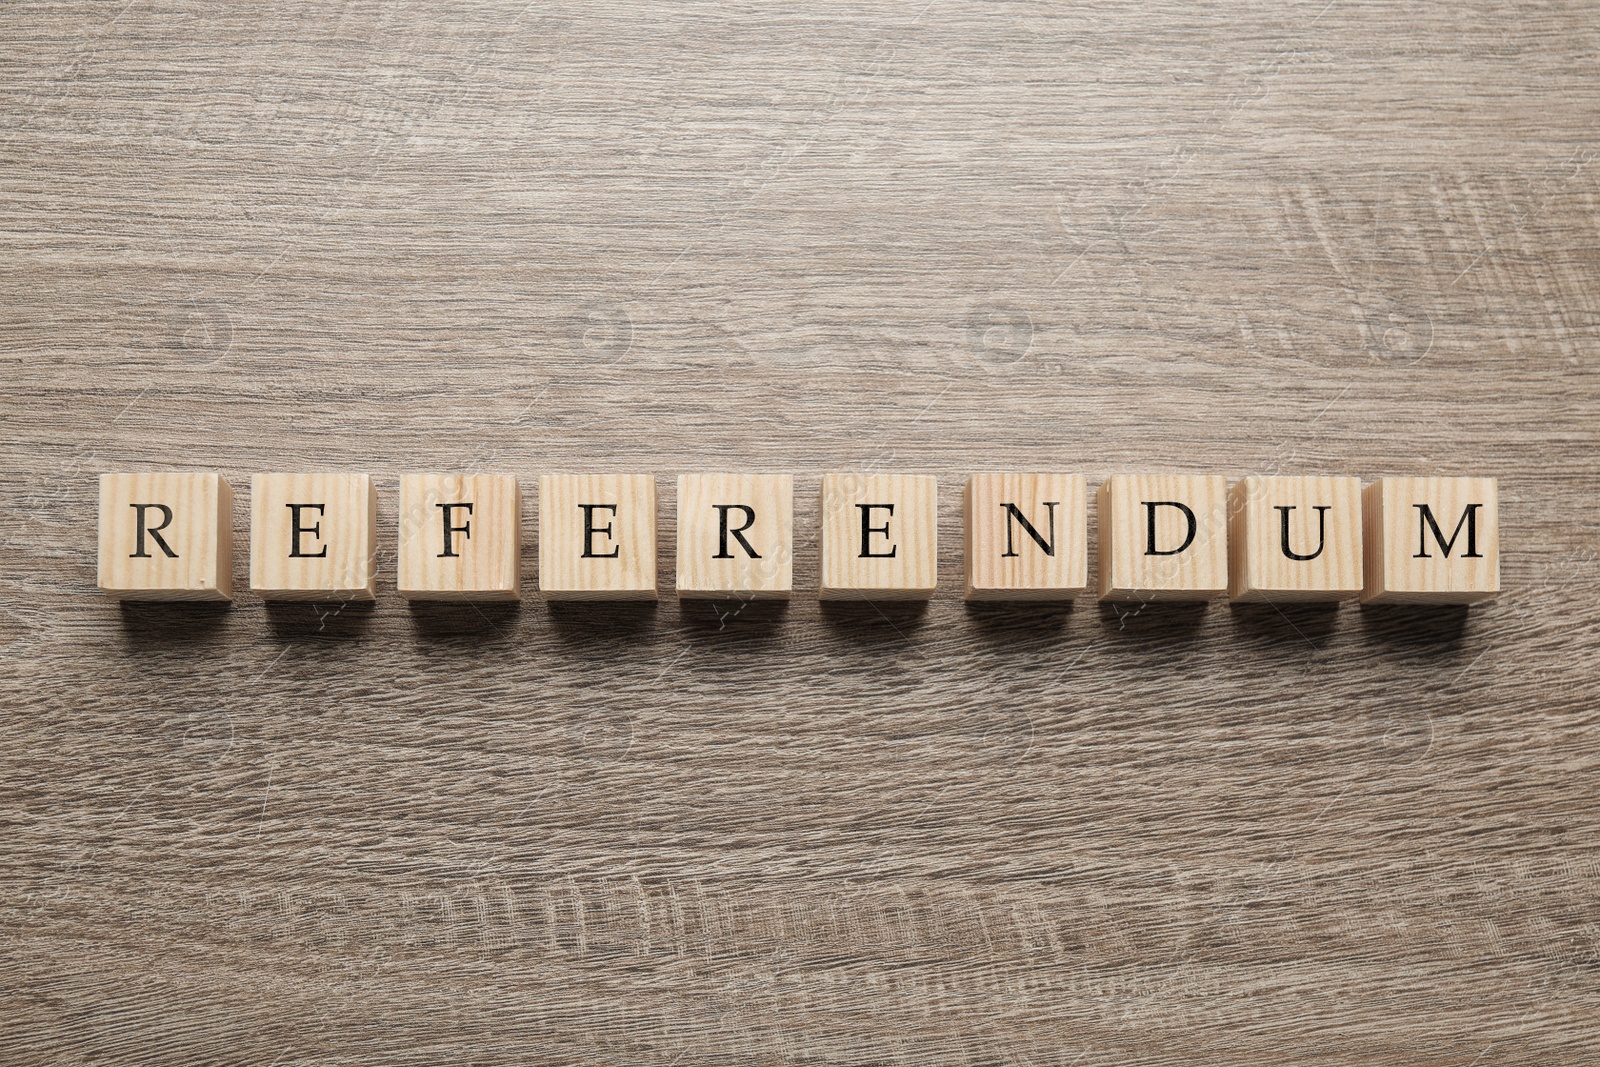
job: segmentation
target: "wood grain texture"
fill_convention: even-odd
[[[547,600],[655,600],[658,594],[657,539],[657,488],[653,475],[608,473],[587,475],[545,475],[540,478],[539,531],[538,553],[540,589]]]
[[[1096,522],[1099,528],[1098,589],[1101,600],[1133,602],[1192,602],[1208,600],[1227,592],[1229,579],[1229,500],[1227,478],[1217,474],[1118,474],[1107,479],[1096,491]]]
[[[507,474],[405,474],[399,478],[399,499],[396,519],[397,591],[409,601],[498,602],[519,600],[521,584],[521,489],[517,476]]]
[[[1316,602],[1344,600],[1360,595],[1363,585],[1363,509],[1361,480],[1347,477],[1251,476],[1234,483],[1229,493],[1228,588],[1230,599],[1237,602]]]
[[[99,476],[97,579],[98,590],[114,598],[143,601],[228,601],[232,595],[232,487],[215,472],[148,473],[104,473]]]
[[[974,600],[1039,600],[1070,601],[1088,586],[1086,481],[1082,474],[985,472],[968,478],[963,495],[963,546],[966,598]]]
[[[256,474],[251,477],[249,560],[250,592],[264,599],[312,601],[374,600],[376,592],[377,546],[376,491],[369,474],[324,472],[293,474]]]
[[[732,600],[787,600],[793,591],[794,480],[792,475],[699,474],[679,474],[675,533],[677,544],[677,591],[680,596]]]
[[[818,597],[823,600],[870,601],[923,601],[935,592],[938,582],[938,479],[923,474],[837,473],[822,475],[817,519],[822,543]]]
[[[1491,598],[1500,592],[1500,555],[1498,489],[1495,478],[1425,477],[1386,477],[1366,487],[1363,494],[1364,568],[1363,602],[1381,604],[1470,604]]]
[[[1599,27],[1591,3],[861,4],[402,3],[99,4],[5,4],[0,126],[0,548],[0,1056],[6,1063],[1171,1065],[1196,1063],[1499,1067],[1600,1061],[1600,525]],[[408,605],[394,593],[398,473],[579,471],[795,470],[797,500],[815,500],[822,470],[922,472],[940,477],[940,591],[924,608],[835,604]],[[1175,469],[1247,474],[1498,476],[1504,592],[1469,609],[1290,606],[967,605],[961,601],[960,488],[974,470],[1072,470],[1089,476]],[[367,470],[379,491],[380,580],[376,605],[122,606],[94,592],[98,472]],[[814,508],[796,513],[796,586],[819,574]],[[663,583],[677,548],[663,523]]]

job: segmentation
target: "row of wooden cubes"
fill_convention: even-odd
[[[1221,475],[1114,475],[1098,488],[1098,595],[1104,600],[1320,601],[1357,597],[1375,603],[1471,603],[1499,591],[1497,484],[1492,478],[1384,478],[1365,487],[1354,477],[1251,476],[1229,486]],[[231,600],[231,487],[215,473],[103,474],[100,479],[99,588],[116,598],[157,600]],[[376,494],[368,474],[257,474],[252,480],[250,587],[262,598],[300,600],[372,599],[376,574]],[[963,495],[967,598],[1060,601],[1088,588],[1087,489],[1084,476],[1064,473],[973,474]],[[515,600],[520,596],[521,492],[510,475],[405,475],[399,481],[397,591],[411,600]],[[544,475],[540,480],[539,585],[549,599],[654,599],[657,595],[657,511],[654,475]],[[829,474],[821,479],[821,598],[924,599],[937,585],[937,483],[931,475]],[[789,475],[685,474],[677,480],[677,592],[680,597],[787,598],[793,589],[793,478]]]

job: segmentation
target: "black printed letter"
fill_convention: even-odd
[[[1197,531],[1196,517],[1190,508],[1183,503],[1171,501],[1157,501],[1155,502],[1142,502],[1147,509],[1147,525],[1148,531],[1146,555],[1171,555],[1180,553],[1189,547],[1195,538]],[[1178,508],[1185,516],[1187,523],[1187,533],[1181,544],[1176,548],[1168,550],[1157,550],[1156,545],[1156,535],[1157,531],[1156,508],[1166,506]]]
[[[1281,514],[1281,550],[1288,559],[1299,561],[1308,561],[1317,558],[1322,552],[1325,545],[1325,518],[1330,506],[1314,506],[1314,510],[1318,513],[1319,525],[1318,544],[1315,550],[1308,554],[1298,554],[1291,549],[1289,527],[1291,511],[1295,510],[1294,506],[1277,506],[1276,508]]]
[[[743,535],[743,531],[748,530],[755,521],[754,509],[746,505],[728,504],[717,504],[712,506],[719,511],[720,532],[718,553],[713,557],[719,559],[732,558],[728,545],[728,539],[730,534],[742,545],[748,556],[757,559],[762,558],[754,549]],[[730,510],[737,510],[743,513],[744,519],[743,525],[736,528],[730,528],[728,522],[728,514]]]
[[[463,533],[467,539],[471,539],[470,518],[460,526],[451,526],[452,509],[465,509],[468,515],[472,514],[474,505],[470,503],[442,503],[437,505],[442,511],[444,551],[435,558],[458,557],[453,548],[452,534],[456,532]]]
[[[894,504],[858,504],[861,514],[861,529],[860,558],[895,558],[898,546],[892,546],[888,552],[871,552],[869,546],[870,535],[876,533],[888,537],[889,527],[887,519],[882,527],[871,526],[871,512],[876,509],[886,510],[891,517],[894,512]]]
[[[291,511],[291,548],[289,554],[290,558],[321,558],[327,556],[327,548],[325,544],[321,551],[316,553],[309,553],[302,550],[301,534],[308,533],[320,539],[320,522],[311,526],[301,526],[301,509],[315,509],[321,515],[325,513],[325,504],[285,504]]]
[[[128,558],[151,558],[146,550],[145,537],[147,533],[156,543],[168,558],[179,558],[177,554],[160,535],[159,531],[166,528],[173,519],[173,512],[169,506],[157,504],[130,504],[136,510],[137,522],[136,551]],[[163,518],[158,526],[146,528],[145,510],[152,508],[161,511]]]
[[[1054,516],[1054,508],[1059,502],[1043,502],[1047,509],[1050,533],[1049,540],[1045,540],[1014,503],[1004,503],[1000,505],[1006,512],[1007,549],[1002,558],[1015,557],[1020,554],[1014,550],[1012,536],[1013,532],[1012,523],[1013,519],[1020,524],[1025,532],[1037,543],[1047,556],[1054,556],[1053,542],[1055,537]]]
[[[599,553],[594,550],[594,538],[597,533],[612,537],[612,526],[609,522],[605,527],[594,527],[593,522],[593,514],[596,510],[607,509],[614,517],[617,511],[617,505],[603,504],[579,504],[584,516],[584,545],[581,558],[618,558],[620,553],[620,545],[614,546],[610,553]]]
[[[1452,549],[1461,532],[1462,525],[1466,525],[1467,549],[1462,558],[1483,558],[1476,550],[1475,531],[1477,510],[1483,505],[1476,503],[1467,505],[1465,512],[1447,542],[1428,504],[1418,504],[1412,505],[1420,511],[1419,530],[1419,552],[1412,558],[1432,558],[1427,551],[1426,541],[1427,533],[1430,528],[1445,557],[1449,557]]]

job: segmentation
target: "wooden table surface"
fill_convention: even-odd
[[[0,1062],[29,1063],[486,1064],[1576,1064],[1600,1062],[1600,519],[1600,22],[1593,3],[820,4],[14,2],[0,15],[0,486]],[[1121,472],[1476,474],[1501,478],[1504,595],[1469,611],[1272,609],[967,608],[959,598],[959,489],[970,470]],[[670,587],[675,472],[719,469],[796,472],[800,587],[816,589],[816,488],[824,470],[916,471],[940,476],[943,588],[926,610],[820,605],[804,592],[785,610],[652,607],[410,608],[392,592],[395,484],[402,471],[514,472],[528,487],[524,583],[534,586],[535,476],[552,470],[659,473],[665,586]],[[216,468],[235,485],[242,589],[250,473],[321,468],[378,476],[384,557],[375,607],[121,607],[94,592],[97,473]]]

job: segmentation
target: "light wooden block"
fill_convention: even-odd
[[[232,491],[228,483],[217,473],[140,473],[100,475],[98,587],[116,599],[158,601],[227,601],[232,599]]]
[[[251,591],[268,600],[374,600],[376,585],[376,492],[369,474],[310,473],[306,474],[256,474],[251,479]]]
[[[414,601],[516,601],[520,596],[521,493],[516,477],[506,475],[407,475],[400,478],[397,586],[400,595]]]
[[[1335,601],[1358,596],[1362,586],[1362,505],[1360,480],[1346,477],[1250,476],[1235,484],[1230,493],[1229,596],[1235,602],[1284,602]]]
[[[853,599],[924,600],[931,597],[937,587],[937,483],[931,475],[825,474],[821,490],[822,549],[820,598],[826,600]]]
[[[742,599],[788,599],[792,590],[793,534],[793,479],[792,475],[680,474],[677,484],[678,500],[676,589],[681,598],[735,597]]]
[[[650,475],[547,475],[540,478],[539,531],[539,583],[544,595],[550,600],[653,600],[657,598],[657,498],[655,478]]]
[[[1363,604],[1467,604],[1491,598],[1500,591],[1497,481],[1492,478],[1384,478],[1368,486],[1364,493],[1365,582],[1361,597]]]
[[[964,496],[964,523],[966,598],[974,600],[1064,600],[1082,592],[1087,586],[1086,479],[1081,475],[1058,473],[982,473],[969,477]]]
[[[1211,599],[1228,591],[1227,513],[1228,497],[1226,479],[1220,476],[1186,475],[1115,475],[1102,484],[1097,495],[1099,530],[1099,597],[1106,601],[1190,601]]]

